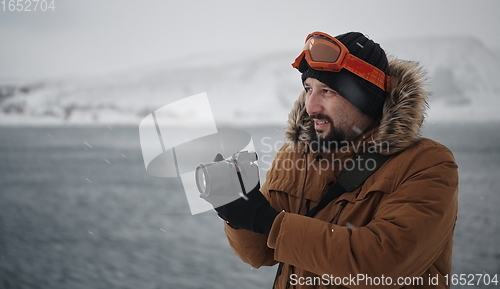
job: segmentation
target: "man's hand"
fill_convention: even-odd
[[[227,204],[215,208],[215,209],[220,217],[228,222],[231,226],[252,231],[257,233],[268,234],[275,218],[279,212],[273,208],[271,206],[267,200],[260,191],[260,182],[255,188],[246,195],[247,199],[242,197]]]

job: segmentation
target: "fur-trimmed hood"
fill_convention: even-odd
[[[380,152],[386,154],[395,154],[405,149],[415,143],[421,138],[420,133],[428,105],[427,101],[429,93],[424,89],[426,78],[425,71],[416,62],[406,61],[393,58],[389,60],[389,67],[391,79],[391,90],[385,102],[382,115],[378,126],[370,137],[370,142],[380,148]],[[296,101],[289,115],[287,127],[285,131],[285,136],[288,141],[297,144],[306,144],[310,139],[314,128],[305,109],[305,94],[303,91]]]

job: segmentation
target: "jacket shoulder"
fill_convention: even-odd
[[[395,177],[396,183],[400,184],[411,178],[422,176],[444,180],[453,186],[458,186],[458,168],[453,154],[449,148],[439,142],[426,138],[421,138],[418,142],[399,153],[395,155],[389,163],[390,172]]]
[[[450,149],[444,145],[434,140],[427,138],[421,138],[418,142],[411,146],[401,153],[410,157],[421,159],[425,163],[430,163],[428,164],[443,162],[455,162],[454,156]]]

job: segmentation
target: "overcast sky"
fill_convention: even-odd
[[[234,1],[186,0],[180,1],[158,0],[54,0],[55,11],[21,12],[0,11],[0,80],[96,75],[162,63],[168,60],[194,54],[207,54],[215,52],[241,50],[242,54],[281,50],[300,50],[306,35],[313,31],[322,31],[335,35],[350,31],[361,31],[382,45],[387,40],[428,36],[448,36],[475,35],[489,48],[500,49],[500,0],[439,0],[412,1],[390,0],[345,1],[267,0]]]

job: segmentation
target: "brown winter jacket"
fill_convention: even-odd
[[[284,262],[283,270],[276,283],[277,288],[447,288],[445,274],[450,280],[453,232],[457,216],[458,181],[457,166],[451,152],[444,146],[432,140],[419,137],[427,105],[427,94],[423,88],[425,75],[416,63],[392,59],[390,65],[392,80],[392,90],[386,102],[379,126],[360,136],[350,147],[339,149],[332,153],[318,153],[311,150],[309,144],[312,126],[305,112],[303,93],[299,98],[290,114],[286,134],[289,142],[278,151],[261,190],[273,207],[281,212],[274,221],[269,236],[259,234],[225,225],[225,231],[230,244],[237,255],[245,262],[256,268]],[[381,153],[391,155],[388,161],[358,188],[335,199],[313,218],[303,215],[317,204],[328,189],[335,181],[343,166],[347,167],[349,163],[362,149],[370,146],[378,148]]]

